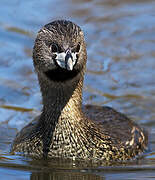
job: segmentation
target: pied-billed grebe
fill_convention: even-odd
[[[43,109],[41,115],[21,130],[17,135],[12,146],[12,153],[19,152],[26,154],[41,157],[60,157],[89,159],[114,160],[127,160],[141,153],[146,149],[147,143],[147,135],[139,126],[122,114],[109,107],[102,107],[89,105],[82,107],[82,89],[87,56],[86,51],[86,47],[83,33],[79,26],[69,21],[63,20],[57,20],[46,25],[38,32],[33,51],[33,60],[35,69],[37,73],[42,94],[43,104]]]

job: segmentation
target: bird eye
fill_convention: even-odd
[[[78,42],[78,44],[72,51],[75,53],[79,53],[80,49],[80,44]]]
[[[76,48],[76,52],[79,52],[80,50],[80,45],[79,42]]]
[[[58,46],[56,44],[52,44],[51,47],[52,52],[54,53],[58,52]]]

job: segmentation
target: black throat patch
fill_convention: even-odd
[[[78,70],[73,69],[72,71],[69,71],[65,69],[59,68],[58,68],[54,70],[50,70],[46,72],[45,73],[45,74],[49,79],[53,81],[60,82],[66,81],[72,79],[78,75],[80,71]]]

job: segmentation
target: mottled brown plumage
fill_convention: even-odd
[[[43,109],[41,115],[21,130],[17,135],[12,146],[12,152],[18,152],[34,156],[43,157],[60,157],[90,159],[97,159],[109,161],[112,160],[125,160],[130,159],[141,153],[146,149],[147,143],[147,135],[139,126],[122,114],[117,112],[109,107],[101,107],[88,105],[82,107],[82,88],[87,56],[85,43],[83,33],[80,27],[69,21],[61,20],[59,21],[55,21],[44,26],[39,32],[36,39],[33,51],[33,60],[36,72],[37,72],[43,100]]]

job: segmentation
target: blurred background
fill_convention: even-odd
[[[2,179],[106,179],[136,179],[138,178],[143,179],[154,179],[155,175],[155,74],[155,1],[151,0],[125,0],[64,0],[29,0],[25,1],[17,0],[1,0],[0,5],[0,172]],[[49,162],[40,162],[22,157],[9,155],[10,146],[16,133],[36,116],[40,113],[42,106],[41,97],[36,75],[32,63],[32,50],[37,31],[44,25],[56,19],[65,19],[73,21],[81,27],[85,34],[85,38],[87,45],[88,56],[87,69],[84,85],[83,100],[84,104],[108,105],[126,114],[150,132],[150,142],[149,144],[151,151],[144,156],[141,160],[114,166],[93,166],[75,164],[63,162],[59,163],[57,161]]]

